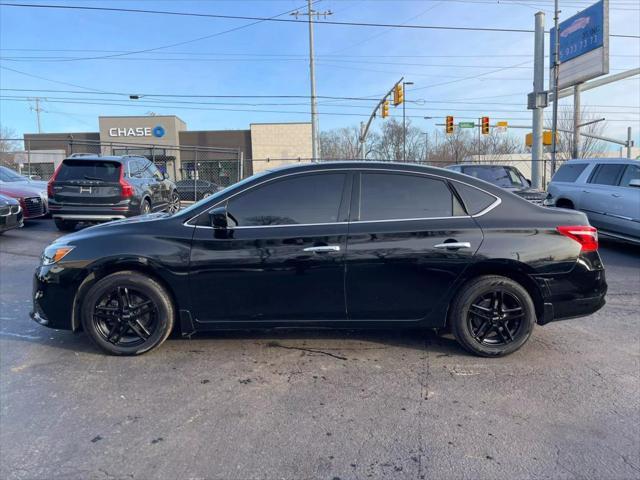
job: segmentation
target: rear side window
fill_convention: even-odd
[[[620,176],[625,166],[624,164],[599,164],[596,168],[587,182],[591,184],[608,185],[617,185]]]
[[[575,182],[575,181],[585,169],[587,165],[586,163],[568,163],[563,165],[562,165],[552,178],[552,182]]]
[[[228,204],[228,212],[232,218],[240,226],[258,226],[333,223],[338,221],[338,217],[346,175],[343,173],[296,176],[274,181],[254,188],[231,199]]]
[[[118,182],[120,174],[120,164],[116,162],[103,161],[99,160],[64,160],[60,169],[56,177],[56,181],[71,181],[84,180],[110,182]]]
[[[462,199],[470,215],[475,215],[486,209],[496,201],[496,197],[495,197],[476,188],[462,183],[454,182],[454,187]]]
[[[450,217],[456,215],[464,215],[461,205],[457,201],[444,181],[416,175],[394,174],[362,173],[361,178],[361,193],[360,212],[359,221],[386,220],[417,219],[439,217]]]
[[[628,187],[631,180],[640,180],[640,167],[633,165],[627,165],[626,169],[620,180],[619,185],[624,187]]]

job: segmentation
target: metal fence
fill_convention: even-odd
[[[228,186],[251,174],[251,166],[243,157],[243,152],[239,149],[192,145],[166,145],[79,140],[71,138],[49,138],[44,139],[14,140],[15,151],[0,153],[0,163],[25,175],[38,177],[47,181],[53,174],[56,167],[63,159],[72,154],[84,153],[102,155],[133,155],[146,157],[156,165],[162,173],[166,173],[177,185],[182,200],[189,201],[197,200]]]

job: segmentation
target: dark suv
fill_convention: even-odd
[[[73,230],[78,222],[103,222],[165,210],[173,214],[180,209],[180,200],[175,184],[148,159],[140,156],[104,156],[84,154],[75,154],[64,160],[57,169],[47,186],[50,210],[59,231]]]

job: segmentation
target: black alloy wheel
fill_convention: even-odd
[[[130,271],[122,271],[107,276],[101,279],[91,287],[82,302],[81,315],[83,329],[101,349],[116,355],[137,355],[153,349],[165,341],[171,332],[174,322],[174,307],[170,296],[162,286],[154,279],[141,273]]]
[[[139,291],[122,286],[117,286],[102,295],[95,306],[92,317],[96,331],[107,341],[117,346],[139,346],[149,339],[158,327],[157,315],[159,310],[148,297]]]
[[[180,209],[180,199],[179,195],[177,191],[174,191],[171,196],[169,204],[167,208],[167,211],[172,214],[178,212]]]
[[[452,301],[449,311],[449,323],[454,336],[463,347],[474,354],[490,357],[507,355],[519,349],[529,338],[536,320],[535,307],[527,290],[517,282],[509,278],[495,275],[486,275],[471,280],[460,288],[460,292]]]
[[[501,288],[479,295],[470,306],[467,317],[468,327],[476,341],[482,344],[492,346],[505,345],[513,341],[518,336],[519,330],[523,324],[524,310],[520,301],[516,296]]]

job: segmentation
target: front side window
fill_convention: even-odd
[[[620,180],[619,185],[624,187],[628,187],[630,182],[633,180],[640,180],[640,167],[633,165],[628,165],[625,171]]]
[[[600,164],[596,169],[587,183],[593,184],[606,185],[617,185],[619,176],[620,176],[625,166],[624,164]]]
[[[464,215],[462,208],[444,181],[416,175],[379,173],[363,173],[361,177],[361,196],[359,221],[415,219],[449,217],[456,215]]]
[[[259,226],[334,223],[338,221],[339,212],[346,175],[342,173],[328,173],[322,174],[298,175],[266,183],[230,199],[227,208],[229,216],[240,226]]]
[[[554,175],[552,179],[553,182],[575,182],[575,181],[585,169],[587,165],[586,163],[567,163],[562,165],[559,169]]]

